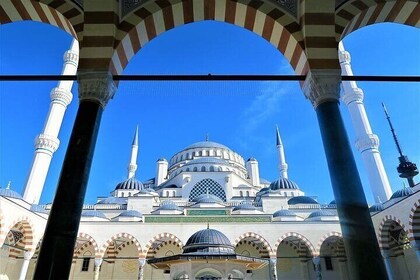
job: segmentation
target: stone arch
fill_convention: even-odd
[[[398,245],[396,251],[394,249],[398,243],[403,240],[400,240],[401,236],[401,231],[406,234],[407,232],[403,223],[399,219],[394,216],[386,215],[382,220],[379,229],[378,236],[379,246],[381,250],[387,251],[391,250],[394,256],[404,255],[403,250],[405,249]],[[399,237],[393,236],[395,235],[390,233],[396,231],[400,231]]]
[[[305,74],[308,70],[308,66],[306,56],[303,50],[303,38],[297,20],[287,12],[267,1],[261,1],[257,3],[249,2],[244,3],[230,0],[211,0],[189,1],[176,0],[165,4],[158,4],[154,1],[145,3],[126,16],[120,24],[120,27],[124,26],[126,31],[121,31],[118,37],[122,39],[116,46],[110,67],[111,73],[121,74],[134,55],[151,40],[164,32],[184,24],[206,20],[212,20],[230,23],[249,30],[264,38],[280,51],[287,59],[297,74]]]
[[[265,238],[258,234],[253,232],[247,232],[243,234],[236,238],[233,244],[234,247],[237,247],[240,243],[246,239],[250,238],[254,238],[261,242],[263,246],[259,250],[260,254],[263,256],[269,257],[269,256],[273,255],[273,250],[270,245],[266,240]]]
[[[33,224],[28,217],[20,217],[13,221],[8,228],[6,235],[6,239],[8,240],[9,244],[13,244],[13,247],[9,251],[9,257],[16,258],[20,255],[21,251],[24,250],[32,253],[35,249],[36,244],[34,244],[34,228]],[[20,247],[22,249],[16,249]]]
[[[274,246],[274,249],[277,254],[277,249],[282,241],[289,237],[296,237],[302,240],[307,247],[309,251],[310,254],[314,256],[318,255],[318,252],[309,240],[304,236],[298,233],[294,232],[288,232],[280,237],[276,242]]]
[[[75,247],[73,256],[77,256],[77,255],[80,251],[81,248],[85,248],[89,246],[92,246],[94,250],[93,254],[96,258],[100,258],[101,257],[99,248],[97,243],[94,238],[93,238],[88,234],[81,232],[78,235],[77,239],[82,238],[88,240],[82,244],[79,244],[79,247],[76,241],[76,247]]]
[[[419,10],[420,8],[420,3],[413,1],[406,0],[390,1],[385,1],[377,3],[375,1],[363,0],[355,0],[353,1],[348,1],[336,10],[336,26],[337,38],[342,39],[349,34],[365,26],[377,23],[386,22],[390,22],[399,23],[411,26],[419,26],[420,16]]]
[[[415,202],[413,207],[411,209],[409,216],[409,224],[410,228],[408,230],[408,237],[411,243],[418,243],[420,246],[420,198],[419,200]]]
[[[342,238],[342,234],[339,232],[332,231],[334,232],[330,232],[322,236],[322,237],[318,242],[316,247],[316,251],[319,252],[320,252],[321,247],[325,240],[332,236],[334,236]]]
[[[135,237],[128,233],[120,233],[116,234],[106,241],[101,247],[99,251],[99,255],[97,257],[101,258],[105,255],[106,251],[111,245],[112,248],[114,241],[118,238],[124,238],[129,240],[127,241],[133,241],[133,245],[136,247],[139,259],[141,256],[142,258],[142,249],[140,245],[140,244]],[[113,248],[114,252],[115,250],[115,255],[117,254],[116,249],[117,251],[117,248]]]
[[[161,233],[157,235],[156,235],[151,239],[148,242],[144,248],[143,252],[143,256],[146,257],[150,249],[153,248],[153,244],[155,244],[157,240],[165,239],[165,241],[163,242],[169,241],[173,242],[176,246],[181,248],[182,249],[184,245],[180,239],[171,233],[165,232],[166,233]]]
[[[77,33],[83,31],[83,27],[80,23],[82,12],[80,8],[71,1],[62,1],[53,7],[44,2],[52,2],[50,1],[14,0],[3,0],[0,5],[0,23],[5,24],[18,21],[31,20],[46,23],[57,27],[68,33],[74,38],[78,38]]]

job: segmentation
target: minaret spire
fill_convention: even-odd
[[[128,179],[133,178],[137,169],[137,164],[138,146],[138,126],[137,124],[136,128],[132,143],[132,147],[131,152],[130,162],[128,166]]]
[[[377,135],[373,133],[365,108],[363,101],[364,95],[362,89],[358,88],[356,81],[342,81],[342,87],[343,91],[342,95],[342,99],[349,111],[355,134],[355,146],[359,151],[365,167],[371,189],[376,203],[382,201],[386,201],[391,197],[392,193],[390,185],[382,160],[379,150],[379,139]],[[343,44],[340,41],[339,46],[339,60],[342,71],[342,75],[347,76],[353,76],[353,72],[351,66],[351,56],[344,48]]]
[[[385,103],[381,103],[383,108],[391,130],[399,155],[399,160],[400,164],[397,168],[398,173],[400,173],[399,177],[404,178],[406,178],[408,182],[410,187],[414,187],[415,184],[413,178],[415,176],[419,173],[416,164],[410,162],[407,156],[403,155],[403,153],[391,121],[387,110],[384,104]]]
[[[277,150],[279,158],[279,163],[278,168],[279,166],[280,177],[288,179],[286,178],[288,178],[287,169],[288,171],[288,166],[286,162],[285,157],[283,145],[280,135],[279,130],[277,125],[276,127],[276,142]]]
[[[50,94],[51,101],[49,111],[41,134],[37,135],[34,142],[35,152],[30,172],[25,185],[23,199],[29,203],[38,204],[44,185],[53,154],[58,148],[60,142],[58,136],[67,106],[71,103],[73,96],[71,92],[73,81],[70,80],[66,81],[59,81],[57,87],[53,88]],[[73,39],[70,50],[66,51],[63,58],[64,62],[62,70],[62,75],[76,75],[79,57],[79,45],[77,40]]]

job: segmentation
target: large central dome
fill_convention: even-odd
[[[204,229],[193,234],[188,240],[186,244],[183,249],[184,254],[235,254],[234,249],[229,240],[224,234],[219,231],[212,229]]]
[[[229,148],[222,144],[210,141],[202,141],[191,144],[183,150],[191,149],[202,148],[218,148],[230,150]]]

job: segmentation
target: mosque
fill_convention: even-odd
[[[156,172],[153,178],[143,182],[136,179],[138,144],[138,128],[133,137],[127,179],[115,186],[109,196],[99,197],[94,205],[84,205],[76,245],[74,251],[70,279],[308,279],[352,279],[338,217],[335,201],[325,204],[318,202],[316,197],[306,196],[303,188],[288,178],[288,170],[283,143],[278,128],[272,145],[277,147],[279,178],[272,183],[260,177],[258,160],[254,158],[245,159],[228,146],[208,140],[194,143],[175,153],[169,160],[161,158],[156,161]],[[37,138],[34,162],[23,196],[8,187],[0,189],[0,236],[1,246],[0,279],[32,279],[38,253],[51,205],[37,205],[51,157],[56,147],[46,140],[53,132],[45,131]],[[411,185],[390,195],[389,184],[377,184],[371,189],[379,197],[385,197],[384,202],[371,205],[370,211],[390,279],[418,279],[420,271],[420,248],[416,242],[418,231],[420,184],[415,184],[413,177],[418,173],[415,166],[401,153],[399,171]],[[52,101],[45,128],[55,127],[62,121],[56,115],[59,110],[63,111],[71,99],[59,93],[60,86],[51,92]],[[373,170],[370,174],[379,174],[382,183],[387,181],[378,151],[361,153],[367,160],[367,168]],[[76,43],[65,55],[64,71],[75,71]],[[350,71],[349,54],[342,49],[343,71]],[[345,84],[349,93],[360,97],[360,91],[351,84]],[[349,96],[343,98],[352,113],[356,114]],[[363,103],[358,102],[358,110],[364,110]],[[370,164],[372,158],[376,159],[376,165]],[[365,114],[365,125],[369,125]]]

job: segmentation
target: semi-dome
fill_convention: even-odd
[[[83,211],[81,215],[83,217],[95,217],[105,219],[109,220],[108,219],[103,212],[95,210],[91,211]]]
[[[175,204],[175,202],[171,200],[167,200],[162,202],[160,207],[156,210],[172,210],[183,211],[183,209]]]
[[[116,186],[115,190],[139,190],[143,189],[143,184],[139,181],[133,177],[132,177],[120,183]]]
[[[247,160],[248,161],[250,162],[251,161],[257,161],[256,158],[252,157]]]
[[[318,217],[326,217],[337,216],[334,212],[325,210],[318,210],[313,212],[308,216],[307,220],[308,219]]]
[[[403,197],[408,196],[414,193],[412,189],[410,188],[404,188],[399,190],[398,190],[395,192],[393,194],[390,199],[399,198]]]
[[[257,209],[253,204],[251,201],[242,201],[241,203],[233,208],[232,211],[247,210],[257,210]]]
[[[135,210],[127,210],[122,212],[117,216],[120,217],[133,217],[140,218],[144,215],[140,212]]]
[[[383,210],[384,210],[384,208],[382,204],[383,203],[378,203],[376,204],[375,204],[370,207],[369,208],[369,212],[379,212]]]
[[[13,198],[22,199],[22,196],[18,193],[12,190],[8,189],[0,189],[0,196],[8,197]]]
[[[221,232],[214,229],[208,229],[201,230],[193,234],[188,240],[186,244],[183,248],[184,254],[235,254],[234,248],[227,237]]]
[[[299,189],[298,185],[294,182],[286,178],[279,178],[279,179],[272,182],[269,187],[271,190],[288,189],[294,189],[298,190]]]
[[[330,205],[336,205],[336,200],[332,200],[329,204]]]
[[[283,209],[281,210],[279,210],[274,213],[273,214],[273,218],[278,217],[294,217],[298,215],[294,212],[289,210]]]
[[[224,203],[224,201],[220,198],[218,196],[211,194],[209,194],[205,193],[207,194],[202,194],[196,197],[192,200],[192,202],[201,203]]]
[[[48,214],[48,212],[45,208],[44,206],[33,204],[32,206],[31,204],[30,211],[38,213],[47,214]]]
[[[290,205],[305,204],[320,204],[312,198],[307,196],[297,196],[288,200],[288,204]]]
[[[231,150],[229,148],[222,144],[211,141],[199,141],[201,142],[197,142],[190,145],[184,149],[183,150],[193,149],[198,148],[219,148]]]
[[[103,199],[98,202],[97,204],[116,204],[120,205],[127,204],[127,203],[126,199],[119,197],[110,197]]]

